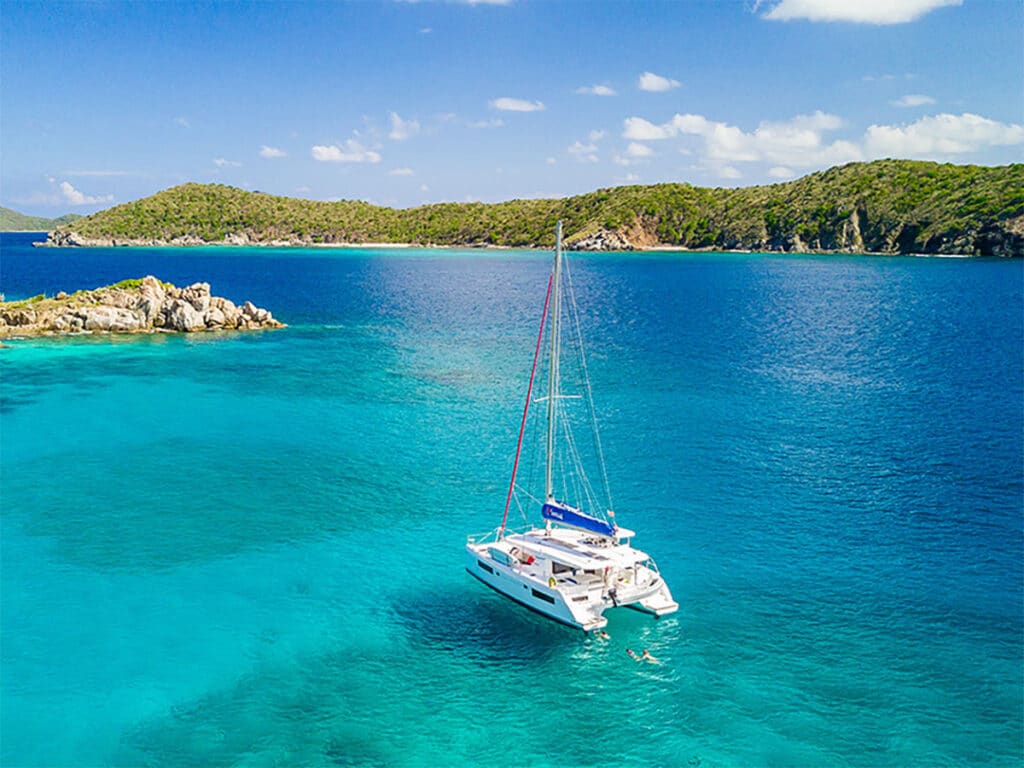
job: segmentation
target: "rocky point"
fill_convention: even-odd
[[[257,307],[248,301],[241,305],[211,294],[209,283],[197,283],[180,288],[150,275],[138,280],[129,280],[112,286],[68,294],[61,292],[51,298],[42,296],[20,301],[0,302],[0,337],[61,335],[81,333],[139,333],[266,329],[285,327],[268,310]]]

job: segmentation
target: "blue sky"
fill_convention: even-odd
[[[432,202],[563,196],[613,185],[680,181],[702,186],[744,186],[785,180],[847,161],[899,157],[992,165],[1024,161],[1024,6],[1021,0],[727,0],[712,2],[395,1],[338,3],[0,2],[0,205],[39,215],[91,212],[187,181],[216,182],[308,199],[356,199],[402,207]]]

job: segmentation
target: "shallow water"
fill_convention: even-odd
[[[636,544],[655,556],[681,608],[660,622],[626,610],[609,611],[611,641],[587,637],[532,615],[483,588],[462,570],[463,538],[500,522],[549,258],[532,252],[346,251],[232,248],[32,250],[27,235],[2,235],[0,289],[10,298],[90,287],[149,273],[180,284],[206,279],[217,294],[266,306],[291,326],[285,331],[214,336],[16,341],[0,352],[0,655],[0,748],[3,765],[424,765],[476,765],[509,759],[537,766],[1019,765],[1022,759],[1023,343],[1022,261],[682,254],[578,256],[573,264],[619,523],[639,531]],[[661,664],[635,664],[624,648],[649,648]]]

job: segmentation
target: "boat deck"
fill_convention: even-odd
[[[569,566],[576,570],[602,570],[607,567],[628,567],[648,559],[645,553],[626,544],[609,545],[600,543],[597,537],[579,531],[555,528],[549,532],[543,529],[536,529],[520,534],[509,535],[508,540],[537,556],[544,557]]]

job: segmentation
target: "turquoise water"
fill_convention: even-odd
[[[242,249],[32,250],[27,235],[0,239],[0,288],[9,298],[88,287],[149,273],[180,284],[206,279],[217,294],[266,306],[291,326],[285,331],[215,336],[17,341],[0,351],[0,654],[0,749],[4,766],[388,766],[517,764],[539,766],[740,766],[1019,765],[1024,757],[1022,481],[1024,418],[1022,261],[743,255],[613,255],[577,257],[573,266],[590,348],[591,372],[620,524],[639,530],[636,544],[654,554],[681,608],[660,622],[626,610],[610,611],[609,641],[574,633],[502,600],[462,571],[463,538],[500,521],[548,265],[547,254],[525,252],[347,251]],[[649,648],[661,664],[636,664],[624,648]]]

